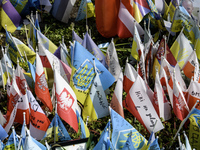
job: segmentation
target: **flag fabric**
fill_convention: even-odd
[[[198,142],[200,139],[200,135],[199,131],[200,123],[199,125],[200,112],[199,110],[195,108],[192,112],[189,118],[190,122],[189,129],[189,142],[192,148],[194,149],[198,149],[200,147],[200,143]]]
[[[6,31],[6,43],[9,44],[9,48],[8,50],[11,60],[16,64],[17,64],[17,60],[18,58],[20,63],[24,63],[25,53],[26,53],[27,58],[32,64],[35,60],[35,52],[34,52],[27,46],[21,41],[18,39],[14,37]]]
[[[2,3],[2,7],[0,8],[1,12],[0,10],[0,15],[2,19],[1,20],[1,25],[5,30],[5,25],[7,26],[6,29],[8,31],[12,33],[21,25],[22,18],[21,17],[14,7],[9,0],[3,0]]]
[[[83,40],[82,40],[74,30],[72,30],[72,41],[76,40],[77,41],[81,44]]]
[[[52,7],[52,5],[49,0],[39,0],[41,6],[42,5],[45,7],[43,9],[48,12],[50,12],[50,11]]]
[[[122,102],[123,92],[123,73],[121,72],[117,81],[114,91],[110,104],[110,107],[114,110],[124,118],[124,114]]]
[[[179,0],[171,0],[169,4],[168,8],[165,14],[164,13],[165,18],[167,18],[169,13],[170,16],[170,21],[172,21],[175,13],[176,8],[179,4],[179,2],[178,4]]]
[[[51,15],[52,13],[53,17],[60,21],[64,23],[68,23],[68,22],[70,15],[72,9],[76,1],[76,0],[59,0],[54,2],[51,10]]]
[[[99,62],[97,58],[96,58],[82,46],[82,45],[75,41],[74,48],[71,49],[72,67],[72,71],[71,76],[70,85],[75,93],[78,101],[82,104],[84,104],[84,102],[87,96],[87,94],[89,91],[90,86],[91,86],[95,76],[95,68],[93,64],[94,62],[96,67],[96,68],[99,73],[101,72],[101,74],[99,75],[103,89],[104,90],[108,89],[113,83],[114,83],[115,79],[109,71],[104,67],[102,63]]]
[[[37,37],[38,43],[39,43],[48,50],[52,53],[54,53],[56,51],[57,47],[53,42],[48,39],[45,35],[40,32],[42,31],[37,30]]]
[[[82,118],[77,110],[76,109],[77,118],[79,125],[79,126],[81,130],[81,138],[88,138],[90,136],[90,132],[86,124],[84,123]]]
[[[141,18],[141,12],[138,8],[137,10],[138,6],[140,7],[140,8],[144,13],[145,14],[150,11],[148,5],[146,1],[138,0],[134,1],[132,7],[130,0],[129,1],[125,0],[121,0],[123,1],[120,1],[119,13],[118,14],[117,31],[119,37],[122,38],[126,38],[134,36],[134,26],[131,25],[134,24],[134,21],[136,25],[140,34],[144,34],[144,30],[142,28],[139,23],[142,19],[143,15]],[[145,7],[148,7],[146,10]],[[134,8],[135,8],[137,9],[133,9]],[[135,12],[133,11],[135,10]],[[138,17],[139,15],[140,17]]]
[[[5,146],[3,142],[1,140],[0,143],[0,149],[2,149],[3,150]]]
[[[35,82],[36,69],[34,65],[32,65],[28,60],[27,64],[28,62],[28,66],[33,80]]]
[[[134,150],[138,150],[133,146],[132,137],[132,132],[130,132],[127,140],[122,149],[123,150],[131,150],[129,149]]]
[[[27,134],[25,142],[24,149],[28,149],[27,150],[29,149],[34,150],[42,150],[33,140],[33,139],[30,134],[28,130],[27,129]]]
[[[38,54],[36,52],[36,72],[35,77],[36,75],[35,80],[35,92],[37,96],[39,99],[40,100],[45,104],[45,107],[46,105],[51,112],[53,108],[50,95],[49,91],[48,86],[45,75],[43,68],[42,62]]]
[[[141,40],[140,36],[136,27],[135,25],[134,30],[133,41],[132,45],[131,54],[133,57],[134,58],[139,61],[141,53],[144,51],[144,45]]]
[[[166,0],[155,0],[155,5],[159,13],[161,13],[162,16],[165,14],[168,8],[168,4],[164,1]]]
[[[53,142],[54,141],[54,137],[56,142],[59,141],[64,141],[71,140],[71,138],[65,127],[57,113],[56,113],[49,126],[42,140],[43,142],[43,140],[47,140],[48,144],[49,142]]]
[[[49,119],[47,117],[36,100],[33,95],[31,91],[27,90],[27,95],[30,106],[30,123],[29,127],[30,133],[32,137],[38,140],[41,140],[43,137],[50,123]]]
[[[191,110],[194,105],[195,104],[198,99],[199,101],[200,95],[198,93],[200,92],[198,92],[200,88],[200,83],[196,82],[192,80],[191,80],[190,84],[188,88],[188,92],[187,103],[190,110]]]
[[[179,6],[176,10],[174,16],[173,20],[174,20],[171,27],[171,31],[174,32],[180,32],[183,28],[184,26],[184,30],[183,31],[186,36],[192,43],[193,44],[194,44],[196,36],[197,36],[199,30],[195,22],[184,7],[183,6]]]
[[[105,56],[94,42],[88,33],[87,31],[82,42],[82,46],[84,47],[99,60],[107,69],[107,65],[108,65],[106,61],[106,57]]]
[[[140,76],[138,76],[135,82],[129,91],[129,92],[126,98],[125,103],[129,108],[128,110],[132,109],[131,112],[138,120],[149,132],[152,132],[154,128],[154,132],[156,133],[158,131],[162,130],[164,128],[160,119],[157,114],[155,109],[154,108],[150,98],[147,93],[147,87],[145,87],[145,83],[144,82]],[[132,113],[134,110],[135,112],[136,113]],[[157,124],[156,122],[157,120]]]
[[[182,69],[184,73],[187,77],[191,79],[193,76],[195,80],[196,81],[198,82],[198,73],[197,69],[199,68],[199,64],[198,59],[196,53],[196,51],[193,51],[189,57],[188,58],[188,59],[184,65]]]
[[[160,150],[160,147],[158,142],[158,138],[157,138],[152,142],[154,143],[151,143],[148,149],[149,150]]]
[[[81,0],[81,1],[78,11],[75,21],[79,21],[86,18],[86,17],[89,18],[95,16],[95,9],[93,4],[91,0]]]
[[[192,150],[191,146],[189,142],[189,140],[185,132],[185,130],[183,133],[185,138],[185,142],[186,150]]]
[[[117,81],[118,77],[118,75],[119,77],[121,70],[122,72],[121,67],[119,63],[118,57],[115,46],[112,38],[111,42],[108,47],[106,53],[106,60],[108,67],[109,72],[115,77],[115,81]]]
[[[2,125],[2,126],[6,123],[6,119],[5,118],[1,112],[0,110],[0,125]]]
[[[160,118],[163,118],[164,122],[166,120],[169,120],[171,117],[171,107],[169,102],[166,97],[164,93],[164,91],[160,82],[160,80],[159,75],[157,70],[156,75],[154,87],[154,98],[152,102],[153,105],[157,113]]]
[[[24,16],[29,15],[30,11],[29,6],[31,5],[31,1],[26,0],[24,1],[21,0],[16,2],[17,1],[12,0],[10,1],[19,14],[24,17]]]
[[[1,142],[2,141],[6,138],[8,137],[8,135],[4,128],[3,128],[1,124],[0,125],[0,134],[1,132],[0,137]]]
[[[113,131],[112,134],[112,138],[111,138],[113,146],[116,149],[122,149],[124,146],[128,138],[128,135],[131,131],[132,133],[132,140],[134,148],[139,149],[146,149],[147,147],[147,141],[133,126],[117,113],[111,108],[111,118]]]
[[[137,71],[138,73],[147,84],[146,74],[146,72],[145,68],[146,70],[145,65],[145,58],[143,50],[142,52],[141,50],[140,59],[137,65],[138,65],[138,70]]]
[[[14,129],[13,130],[13,131],[10,135],[6,144],[4,148],[5,150],[8,149],[8,150],[12,149],[16,149],[18,145],[19,141],[19,140],[16,133]]]
[[[78,123],[76,115],[76,110],[79,110],[78,107],[76,96],[74,92],[70,86],[69,85],[57,71],[56,69],[54,72],[54,81],[56,92],[56,98],[58,103],[57,106],[58,115],[66,122],[77,132],[78,130]]]
[[[182,120],[181,121],[187,116],[189,112],[189,108],[186,102],[184,95],[178,82],[175,77],[173,84],[173,110],[178,119]]]
[[[61,61],[67,65],[71,67],[71,57],[69,53],[65,44],[66,43],[61,43],[60,47],[61,46],[60,53],[61,57],[60,55],[61,58]]]
[[[123,84],[123,88],[127,94],[129,91],[136,79],[138,74],[135,69],[131,64],[127,62],[125,67],[124,76]]]
[[[86,120],[87,116],[89,116],[89,119],[90,121],[99,119],[109,115],[108,102],[104,91],[99,77],[99,73],[97,72],[96,71],[96,75],[94,79],[87,97],[84,103],[84,106],[82,114],[84,120]]]

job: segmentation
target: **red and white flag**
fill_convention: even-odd
[[[114,110],[124,118],[124,114],[122,102],[123,90],[123,73],[121,72],[118,78],[115,88],[112,99],[110,103],[111,108]]]
[[[124,89],[127,94],[129,91],[136,79],[138,74],[134,67],[130,64],[127,62],[125,68],[124,74],[123,89]]]
[[[36,52],[36,68],[35,85],[35,92],[37,96],[39,99],[40,100],[41,100],[43,104],[48,107],[51,112],[53,108],[50,95],[47,82],[46,79],[43,67],[42,62],[38,54]]]
[[[31,136],[37,140],[41,140],[44,136],[48,127],[50,124],[50,122],[48,118],[43,111],[40,106],[31,92],[32,91],[27,90],[27,95],[30,106],[30,123],[29,128]]]
[[[60,117],[66,122],[77,132],[78,130],[78,123],[76,115],[76,110],[79,110],[78,107],[76,96],[74,92],[71,88],[70,86],[57,71],[56,69],[54,72],[54,82],[56,91],[57,107],[57,112]]]
[[[163,118],[165,120],[169,120],[171,117],[171,107],[169,102],[166,97],[164,93],[164,91],[160,82],[159,75],[157,71],[156,74],[154,89],[154,97],[152,103],[156,111],[160,118]]]
[[[120,2],[120,6],[118,16],[119,20],[118,18],[118,35],[120,38],[124,38],[133,37],[134,35],[134,27],[133,25],[135,21],[136,25],[136,26],[138,30],[140,35],[144,34],[144,30],[143,29],[135,19],[134,20],[133,13],[133,6],[131,4],[131,0],[121,0]]]
[[[134,109],[135,114],[133,114],[137,119],[150,133],[153,131],[154,131],[154,133],[163,129],[164,128],[162,123],[154,108],[150,99],[147,93],[147,91],[148,89],[144,86],[145,84],[141,77],[139,76],[138,76],[135,82],[129,91],[129,92],[124,103],[128,105],[129,109],[130,108],[136,107]]]
[[[173,110],[178,119],[182,120],[181,121],[188,115],[189,111],[189,109],[184,96],[183,91],[182,91],[180,86],[177,80],[176,79],[175,77],[173,84]]]
[[[199,64],[198,59],[196,53],[196,51],[193,51],[186,62],[182,69],[184,73],[187,77],[191,79],[193,76],[196,82],[197,80],[197,83],[199,79],[198,76],[198,70],[195,70],[195,68],[197,69],[199,68]]]

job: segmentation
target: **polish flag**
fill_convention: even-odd
[[[50,95],[49,91],[48,86],[45,75],[43,68],[43,66],[40,58],[38,54],[36,52],[36,69],[35,86],[35,92],[37,96],[45,105],[46,106],[48,107],[51,112],[53,108]]]
[[[76,115],[76,110],[79,110],[78,107],[76,96],[74,92],[71,88],[70,86],[59,73],[58,73],[56,69],[54,72],[54,82],[56,91],[57,107],[57,112],[60,117],[66,122],[77,132],[78,132],[78,121]]]

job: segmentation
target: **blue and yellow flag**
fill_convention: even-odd
[[[99,74],[99,76],[103,89],[104,90],[108,89],[115,81],[115,80],[114,76],[110,73],[98,59],[82,46],[79,42],[75,41],[74,46],[71,46],[71,57],[72,71],[71,76],[70,85],[74,91],[76,95],[77,99],[80,103],[84,105],[85,100],[89,92],[91,86],[95,76],[96,75],[95,71],[96,69]]]
[[[76,109],[76,113],[79,126],[81,130],[81,138],[88,138],[90,136],[90,132],[88,128],[85,123],[84,123],[82,118],[77,110]]]
[[[2,141],[6,138],[8,137],[8,135],[4,128],[3,128],[1,124],[0,125],[0,134],[1,132],[0,137],[1,142]]]
[[[14,129],[13,131],[10,135],[8,140],[4,148],[4,150],[12,150],[16,149],[19,143],[19,140],[15,131]]]
[[[199,132],[200,126],[200,110],[199,110],[195,108],[191,113],[190,118],[189,116],[190,121],[189,132],[189,141],[192,148],[193,149],[199,149],[200,147],[200,130]]]
[[[132,137],[132,131],[131,133],[130,131],[129,136],[127,140],[122,149],[123,150],[138,150],[133,146]]]
[[[100,118],[102,118],[109,115],[108,104],[108,102],[103,88],[99,77],[99,73],[97,72],[95,77],[92,83],[90,90],[86,99],[84,103],[84,108],[82,113],[84,121],[89,115],[89,120],[96,120]]]
[[[65,127],[60,118],[57,113],[56,115],[55,113],[55,115],[50,124],[47,130],[45,135],[44,136],[42,140],[47,140],[48,144],[49,142],[53,142],[54,140],[54,136],[56,136],[55,139],[55,141],[62,141],[71,140],[71,138]]]
[[[168,16],[169,13],[170,17],[170,21],[174,20],[173,19],[176,8],[178,5],[178,0],[171,0],[170,4],[169,2],[168,10],[165,12],[164,17],[165,18],[169,17]]]
[[[20,26],[22,22],[21,23],[22,19],[21,16],[19,14],[13,6],[9,0],[2,0],[2,7],[0,9],[0,15],[1,19],[0,22],[2,27],[5,28],[5,24],[7,27],[6,26],[7,30],[8,31],[12,33]]]
[[[112,134],[112,142],[115,149],[122,149],[124,146],[129,136],[129,133],[132,132],[132,140],[134,148],[140,150],[146,150],[147,148],[147,141],[133,126],[117,113],[111,108],[111,118],[113,131]]]

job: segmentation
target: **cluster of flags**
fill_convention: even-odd
[[[14,7],[9,0],[2,1],[1,14],[6,15],[7,19],[1,21],[2,26],[5,27],[6,39],[6,46],[1,48],[3,56],[0,62],[0,68],[2,80],[2,85],[7,91],[7,113],[3,116],[0,112],[0,130],[2,134],[0,136],[1,141],[8,137],[11,127],[12,131],[6,143],[1,143],[0,146],[5,149],[13,147],[16,149],[29,149],[33,148],[41,149],[45,149],[49,147],[48,143],[52,142],[72,140],[70,136],[62,121],[64,121],[77,133],[81,133],[80,138],[87,138],[91,135],[87,125],[87,121],[93,121],[110,115],[110,119],[100,137],[94,149],[160,149],[159,144],[159,138],[154,135],[164,129],[163,122],[172,119],[172,110],[176,118],[182,121],[180,129],[189,117],[190,121],[189,138],[183,133],[187,144],[183,144],[178,133],[179,146],[181,149],[200,148],[200,142],[198,142],[199,132],[199,121],[200,111],[197,104],[200,96],[199,91],[200,85],[199,62],[200,54],[198,49],[199,43],[199,29],[198,25],[178,2],[172,0],[168,8],[161,11],[155,6],[159,6],[156,0],[154,4],[151,0],[143,1],[139,0],[129,1],[115,1],[116,5],[112,5],[113,1],[95,1],[97,29],[104,37],[111,37],[117,35],[121,38],[133,37],[132,47],[130,55],[130,59],[136,60],[134,65],[127,59],[124,66],[120,66],[117,52],[113,38],[107,47],[105,55],[92,39],[90,34],[86,32],[83,39],[72,29],[72,42],[70,42],[70,49],[68,49],[63,40],[58,47],[41,32],[38,20],[37,12],[34,20],[32,13],[29,18],[30,24],[28,27],[27,41],[27,45],[11,34],[20,25],[19,21],[21,16],[17,14],[14,18],[8,8]],[[124,109],[128,110],[144,127],[151,135],[148,141],[125,119]],[[60,16],[61,4],[54,4],[52,12],[55,17],[59,17],[61,21],[66,22],[70,13],[70,9],[65,9]],[[76,21],[85,18],[88,10],[83,10],[88,3],[90,7],[92,2],[82,0],[78,15]],[[21,136],[17,135],[14,128],[14,122],[21,124],[22,126]],[[75,1],[63,1],[62,8],[72,8]],[[107,101],[107,92],[111,86],[115,86],[112,95],[111,101]],[[159,30],[153,36],[151,33],[151,26],[157,25]],[[109,13],[104,16],[102,11],[109,7],[112,14]],[[169,48],[168,43],[170,37],[174,37],[175,39]],[[24,11],[16,5],[16,14]],[[55,112],[52,121],[48,116],[52,111]],[[169,33],[162,37],[158,35],[165,32]],[[37,7],[38,3],[33,2],[31,6]],[[140,25],[142,21],[145,21],[144,28]],[[163,6],[168,6],[163,0]],[[184,81],[187,77],[189,84]],[[186,26],[186,20],[190,24]],[[94,9],[91,6],[90,12]],[[45,143],[45,146],[38,141]],[[26,6],[25,1],[22,5]],[[123,101],[123,95],[126,97]]]

